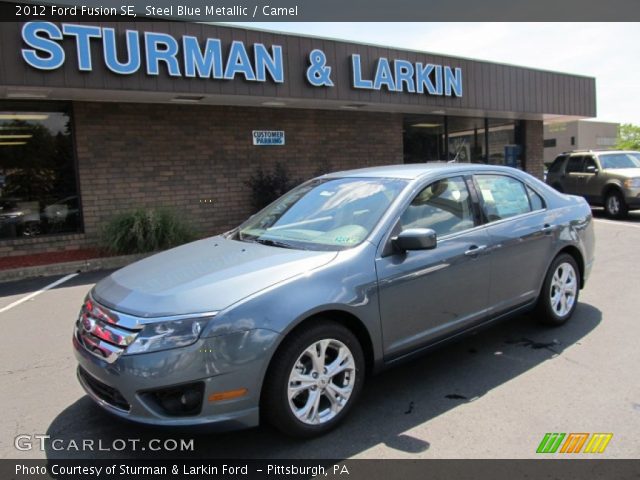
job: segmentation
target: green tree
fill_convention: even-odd
[[[619,128],[618,135],[618,139],[617,143],[616,148],[623,150],[640,150],[640,127],[632,124],[622,124]]]

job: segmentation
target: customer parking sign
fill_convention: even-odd
[[[274,131],[254,130],[252,133],[253,145],[263,146],[268,145],[285,145],[285,131]]]

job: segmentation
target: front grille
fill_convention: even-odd
[[[92,298],[88,296],[83,305],[75,327],[78,340],[83,347],[92,354],[103,359],[109,363],[113,363],[135,339],[140,330],[124,326],[120,322],[117,314],[96,303]]]
[[[103,383],[96,379],[85,371],[82,367],[78,367],[78,374],[86,386],[99,398],[103,400],[107,403],[119,409],[126,411],[130,411],[130,405],[118,390]]]

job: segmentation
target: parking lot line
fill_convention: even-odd
[[[628,223],[609,220],[601,219],[594,219],[595,222],[608,224],[620,226],[636,228],[640,228],[640,225]]]
[[[73,278],[79,274],[77,273],[73,273],[61,278],[42,288],[0,309],[0,313],[6,312],[12,308],[21,304],[39,295],[44,292],[57,286]]]

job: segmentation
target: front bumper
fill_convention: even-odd
[[[633,209],[640,209],[640,189],[625,189],[624,194],[626,204],[628,208]]]
[[[264,329],[254,329],[208,338],[201,338],[191,346],[156,352],[121,356],[115,362],[109,363],[86,350],[78,338],[78,332],[74,331],[73,342],[75,355],[78,362],[78,380],[90,397],[106,411],[125,419],[146,424],[176,426],[215,424],[217,429],[238,429],[256,426],[259,422],[259,402],[262,383],[271,356],[278,342],[278,333]],[[200,413],[184,416],[170,415],[154,401],[152,395],[153,391],[194,383],[201,382],[205,385]],[[245,389],[246,393],[236,398],[221,400],[209,399],[214,394]]]

